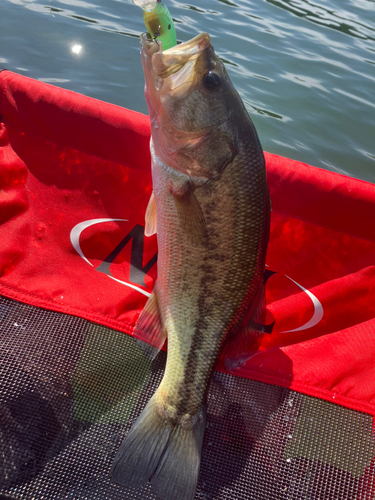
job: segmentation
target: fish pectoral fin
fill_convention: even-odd
[[[156,392],[131,429],[120,447],[112,466],[111,477],[112,481],[126,487],[138,487],[150,480],[152,489],[162,500],[194,500],[200,465],[202,444],[206,421],[206,410],[204,406],[190,426],[185,423],[173,423],[160,413]]]
[[[150,236],[151,236],[157,232],[156,209],[156,204],[154,194],[154,192],[152,192],[146,211],[145,216],[145,236],[149,237]]]
[[[189,187],[184,194],[177,194],[173,193],[175,204],[177,210],[178,218],[184,232],[193,245],[195,245],[207,236],[207,226],[201,208],[197,199],[196,198],[192,187]]]
[[[244,318],[241,324],[229,337],[224,347],[222,355],[226,369],[229,371],[233,371],[237,368],[241,367],[247,361],[258,352],[262,339],[265,333],[269,333],[267,325],[265,326],[266,308],[264,283],[262,283],[256,297]]]
[[[142,342],[140,345],[150,359],[154,359],[164,344],[167,337],[167,334],[163,324],[158,298],[157,285],[155,285],[152,293],[149,298],[136,323],[133,333],[134,337]]]

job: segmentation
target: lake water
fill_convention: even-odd
[[[375,183],[375,0],[199,0],[165,0],[175,22],[178,41],[185,41],[202,31],[210,33],[217,55],[221,57],[254,122],[265,150]],[[128,0],[0,0],[0,66],[24,75],[147,114],[143,91],[143,76],[139,52],[138,35],[145,31],[141,10]]]

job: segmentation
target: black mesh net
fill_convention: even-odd
[[[79,500],[156,499],[149,487],[126,490],[109,482],[109,471],[119,444],[161,381],[166,354],[160,353],[154,362],[150,362],[136,342],[129,336],[75,317],[37,308],[4,298],[0,299],[0,498],[15,499],[70,499]],[[370,500],[375,498],[375,443],[371,416],[289,390],[217,372],[211,384],[200,474],[196,498],[202,500],[227,499],[266,500]]]

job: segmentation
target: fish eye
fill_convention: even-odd
[[[216,90],[220,87],[221,83],[221,79],[220,75],[213,71],[208,71],[203,77],[203,84],[207,90]]]

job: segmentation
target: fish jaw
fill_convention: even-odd
[[[148,33],[143,33],[140,38],[141,55],[146,83],[146,94],[154,88],[159,90],[163,82],[158,79],[163,79],[176,73],[183,68],[186,63],[197,58],[200,53],[209,47],[212,48],[209,35],[203,32],[191,40],[173,47],[163,52],[162,47],[162,42],[154,40]]]

